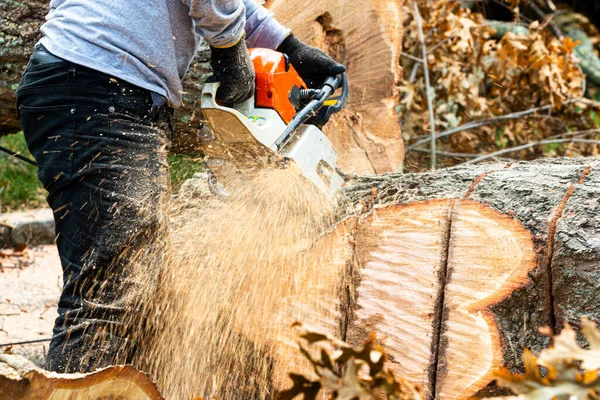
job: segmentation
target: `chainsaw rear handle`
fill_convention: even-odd
[[[313,100],[310,101],[308,105],[298,112],[290,122],[283,133],[275,143],[279,151],[291,136],[295,130],[310,119],[317,116],[321,110],[323,115],[319,115],[320,120],[328,121],[332,114],[339,112],[347,104],[349,91],[346,74],[344,73],[339,75],[328,77],[325,81],[320,91]],[[338,97],[330,98],[341,85],[342,93]],[[330,101],[334,104],[324,106],[327,101]],[[324,110],[321,109],[326,106]]]
[[[201,103],[200,105],[201,109],[206,108],[213,108],[226,107],[226,105],[217,99],[217,92],[221,84],[217,81],[218,82],[208,82],[204,84],[201,94]],[[240,104],[244,104],[254,101],[254,95],[251,98]]]
[[[206,82],[203,87],[201,97],[201,108],[212,108],[217,105],[216,97],[216,93],[220,85],[220,82]]]

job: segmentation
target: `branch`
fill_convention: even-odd
[[[489,118],[473,121],[437,134],[435,139],[439,139],[454,134],[474,129],[480,127],[497,123],[505,120],[516,119],[542,111],[551,110],[552,106],[550,104],[545,106],[537,107],[527,110]],[[422,139],[407,147],[407,150],[411,150],[429,141],[431,139]]]
[[[546,138],[549,140],[550,139],[563,138],[568,136],[569,137],[578,138],[589,135],[589,134],[600,133],[600,128],[583,130],[578,131],[566,132]]]
[[[429,77],[429,72],[427,60],[427,49],[423,32],[422,20],[418,8],[417,2],[414,3],[414,12],[417,23],[420,43],[421,43],[422,55],[422,62],[424,70],[424,74],[428,107],[430,123],[431,135],[431,170],[434,171],[436,167],[437,160],[436,155],[436,140],[435,119],[433,105],[433,95]]]
[[[582,139],[568,138],[563,139],[547,139],[518,146],[501,150],[481,156],[465,162],[458,165],[465,165],[472,164],[507,153],[518,151],[542,145],[552,144],[567,143],[582,143],[600,145],[600,140]]]
[[[580,100],[581,102],[591,106],[600,108],[600,102],[592,99],[586,98],[584,98]]]
[[[427,54],[429,54],[436,50],[438,48],[456,37],[456,36],[453,35],[436,44],[429,49],[427,50]]]
[[[401,52],[400,55],[404,57],[408,58],[418,63],[423,63],[422,59],[416,57],[404,52]]]

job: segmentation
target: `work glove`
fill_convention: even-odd
[[[306,44],[297,39],[293,34],[290,34],[281,44],[276,50],[287,55],[292,65],[309,88],[320,88],[327,77],[335,76],[345,72],[345,66],[336,62],[335,60],[321,50]]]
[[[242,38],[238,43],[231,47],[225,48],[216,48],[211,46],[211,58],[210,63],[213,70],[213,75],[208,78],[207,82],[221,82],[216,95],[216,99],[226,104],[234,104],[241,103],[253,96],[255,89],[255,75],[252,61],[249,55],[244,38]]]

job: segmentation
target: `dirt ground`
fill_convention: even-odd
[[[54,321],[57,314],[56,308],[62,285],[62,274],[59,257],[55,246],[49,245],[26,249],[22,252],[16,252],[12,250],[0,250],[0,345],[17,342],[45,339],[50,338]],[[33,344],[15,345],[11,348],[14,353],[23,355],[40,365],[44,363],[46,351],[49,341]],[[7,346],[0,346],[0,351],[4,351]]]

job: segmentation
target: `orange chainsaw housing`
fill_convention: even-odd
[[[306,85],[293,67],[286,59],[284,54],[273,50],[261,48],[249,49],[250,56],[253,62],[256,76],[256,84],[255,107],[275,109],[287,125],[296,114],[296,110],[290,100],[290,94],[294,85],[299,89],[305,89]]]

